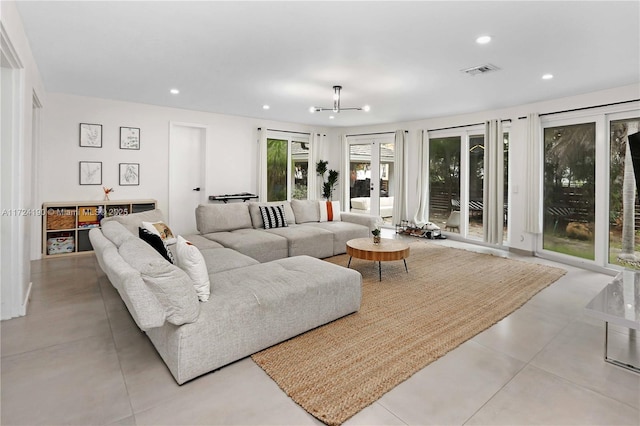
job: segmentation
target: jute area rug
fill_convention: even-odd
[[[502,319],[521,306],[535,294],[561,277],[566,270],[439,246],[435,243],[419,241],[411,243],[407,274],[402,261],[382,263],[382,282],[378,281],[377,263],[353,258],[350,266],[363,274],[363,297],[360,311],[313,330],[253,355],[253,360],[297,403],[316,418],[329,425],[339,425],[427,365]],[[326,260],[346,267],[348,255],[340,255]]]

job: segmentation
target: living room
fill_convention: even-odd
[[[328,160],[329,167],[341,171],[341,179],[349,179],[344,161],[344,140],[355,135],[387,134],[391,140],[396,129],[406,131],[406,215],[401,219],[412,220],[420,205],[416,182],[422,177],[418,148],[424,139],[424,131],[428,131],[430,138],[458,136],[471,128],[475,131],[489,120],[502,120],[503,131],[509,133],[509,185],[504,195],[508,198],[508,226],[501,244],[491,244],[469,237],[468,229],[448,233],[450,244],[471,244],[478,249],[504,254],[535,256],[566,265],[575,281],[569,286],[580,295],[580,303],[598,285],[604,286],[603,275],[612,275],[608,253],[598,247],[607,243],[606,228],[596,230],[593,257],[587,258],[545,250],[540,235],[531,231],[528,222],[529,198],[528,178],[530,159],[526,145],[530,113],[551,114],[542,119],[544,128],[552,128],[561,124],[578,124],[586,116],[598,123],[598,143],[604,142],[607,120],[637,118],[640,107],[640,84],[638,73],[638,33],[637,2],[591,2],[593,10],[582,4],[560,2],[559,17],[582,13],[593,20],[599,13],[607,34],[615,21],[617,36],[614,57],[618,58],[608,80],[597,74],[592,85],[570,85],[571,76],[544,66],[530,72],[530,80],[517,83],[531,86],[540,94],[522,101],[513,101],[509,98],[521,99],[513,86],[493,99],[487,96],[485,104],[478,99],[485,93],[472,85],[482,85],[482,79],[499,79],[512,68],[519,67],[516,59],[509,64],[494,58],[497,54],[489,49],[513,37],[514,25],[530,26],[541,20],[514,21],[500,31],[478,25],[467,33],[490,32],[495,39],[487,45],[477,45],[472,35],[468,43],[478,52],[466,63],[453,65],[448,72],[456,75],[467,94],[468,104],[465,108],[455,107],[438,95],[425,95],[424,102],[430,109],[408,115],[396,114],[403,109],[402,95],[408,91],[408,82],[431,75],[425,69],[421,75],[379,76],[374,84],[357,86],[359,77],[344,70],[327,72],[328,76],[315,79],[313,95],[301,100],[291,93],[304,92],[304,71],[280,75],[281,80],[292,79],[291,88],[279,80],[272,91],[249,84],[261,100],[225,95],[226,110],[207,109],[206,97],[218,98],[204,82],[199,94],[186,89],[188,80],[194,78],[188,72],[166,85],[162,94],[143,93],[135,100],[130,100],[121,93],[134,92],[139,81],[127,74],[128,65],[117,65],[121,72],[106,79],[98,64],[94,75],[76,73],[70,62],[61,73],[68,73],[79,87],[87,85],[103,86],[102,95],[98,89],[92,94],[78,90],[50,87],[55,62],[49,57],[41,35],[38,42],[32,28],[44,19],[37,10],[40,5],[23,5],[2,1],[3,56],[3,123],[15,123],[3,128],[2,173],[2,208],[9,210],[39,210],[44,202],[56,201],[103,200],[103,187],[114,187],[113,199],[154,199],[172,223],[171,162],[172,143],[171,134],[172,124],[186,124],[205,129],[203,162],[206,172],[200,196],[206,204],[208,195],[247,192],[260,194],[260,129],[323,135],[316,152],[316,159]],[[48,260],[42,260],[42,217],[9,217],[2,215],[2,318],[30,317],[31,303],[40,304],[43,293],[33,294],[32,284],[47,274]],[[240,379],[212,385],[237,387],[240,396],[248,393],[253,380],[258,380],[262,390],[275,393],[280,390],[259,378],[259,368],[246,360],[218,371],[213,375],[231,376],[238,373]],[[593,53],[597,59],[587,59],[600,67],[605,58],[609,58],[611,44],[592,43],[592,51],[582,45],[583,31],[574,36],[572,26],[566,37],[556,41],[567,50],[581,50],[583,57]],[[326,29],[324,36],[328,40],[359,11],[357,3],[351,3],[342,10],[337,5],[320,7],[316,3],[312,8],[334,7],[323,12],[321,18],[336,12],[335,22],[320,20],[313,27]],[[334,84],[342,84],[343,107],[370,104],[371,111],[344,111],[335,119],[329,119],[327,112],[308,113],[309,105],[331,106]],[[143,399],[125,403],[134,405],[132,417],[104,416],[98,423],[126,418],[135,423],[137,413],[147,412],[149,423],[162,421],[147,410],[159,407],[162,396],[155,395],[153,403]],[[79,147],[79,123],[101,124],[102,148]],[[87,161],[101,163],[102,176],[100,185],[80,185],[77,164]],[[124,151],[119,145],[120,129],[126,126],[139,129],[141,149]],[[139,185],[119,185],[118,166],[121,162],[139,165]],[[72,260],[61,260],[53,269],[78,268],[71,276],[88,278],[85,270],[95,267],[79,257]],[[277,410],[259,405],[254,410],[271,412],[266,423],[301,423],[310,420],[294,410],[293,417],[277,417]],[[494,74],[470,76],[459,73],[463,67],[477,65],[491,61],[503,68]],[[62,48],[77,53],[78,60],[82,60],[82,52],[97,51],[107,59],[114,51],[100,50],[98,45],[84,45],[76,33],[65,36],[78,38],[77,43]],[[253,24],[261,9],[254,4],[236,5],[232,2],[224,8],[238,7],[234,14],[246,13],[247,21],[243,25]],[[50,7],[52,22],[58,14],[67,15],[80,6],[70,2]],[[229,423],[261,423],[260,416],[219,416]],[[343,207],[348,205],[348,180],[340,180],[337,191]],[[377,413],[385,424],[398,420],[388,418],[382,405],[377,405],[373,415],[362,422],[373,423]],[[139,36],[144,37],[143,25],[138,24],[135,16],[125,18],[123,13],[123,26],[140,26]],[[304,116],[278,112],[285,104],[295,104]],[[140,67],[147,60],[163,55],[158,47],[156,54],[140,55],[136,63]],[[132,350],[145,352],[147,357],[153,348],[137,341]],[[86,16],[95,19],[108,4],[99,4]],[[218,33],[213,50],[220,48],[219,57],[229,54],[216,44],[229,35]],[[560,69],[565,59],[550,54],[550,64]],[[215,419],[194,417],[184,423],[216,423]],[[5,84],[17,88],[17,95],[7,101]],[[283,393],[275,398],[275,407],[289,406]],[[213,378],[207,377],[206,385],[198,381],[189,384],[206,391]],[[70,18],[74,28],[96,25],[95,20],[87,19],[82,26]],[[111,292],[101,285],[104,302],[109,303]],[[440,423],[458,423],[457,418],[440,417]],[[623,402],[625,410],[632,406],[637,416],[638,403]],[[625,386],[638,386],[637,380],[624,378]],[[553,80],[541,80],[544,72],[554,72]],[[583,278],[589,291],[580,289],[576,283]],[[549,31],[561,18],[543,24]],[[498,5],[491,3],[488,8],[510,8],[507,3]],[[136,7],[154,9],[154,3],[142,3]],[[182,90],[175,96],[168,92],[174,85]],[[372,115],[388,105],[386,116]],[[74,423],[73,416],[66,420],[56,417],[58,423]],[[197,47],[193,44],[183,55],[193,55]],[[405,51],[407,57],[421,54],[418,50]],[[247,43],[242,34],[234,34],[239,43]],[[59,39],[57,34],[50,37],[65,45],[69,39]],[[322,74],[321,70],[308,69],[307,75]],[[466,226],[470,227],[471,213],[467,209]],[[608,212],[595,211],[596,221]],[[561,294],[569,298],[571,306],[575,302],[564,289]],[[384,16],[373,15],[375,22],[384,21]],[[527,417],[516,417],[518,423],[527,423]],[[135,47],[119,44],[118,49],[126,50]],[[380,97],[379,92],[394,93],[394,96]],[[411,22],[417,26],[422,19],[413,17]],[[8,327],[12,320],[2,322],[3,331]],[[608,181],[607,175],[599,175],[601,183]],[[158,377],[171,379],[165,370]],[[396,233],[391,222],[387,234]],[[424,418],[417,423],[438,422]],[[3,367],[8,360],[3,350]],[[35,268],[31,269],[31,261],[39,262]],[[249,101],[254,112],[247,113]],[[599,155],[607,153],[598,145]],[[470,7],[474,7],[461,2],[458,7]],[[398,86],[396,80],[404,80],[405,84]],[[47,322],[36,315],[33,320]],[[20,339],[27,341],[31,336],[24,335]],[[399,29],[390,32],[399,37]],[[519,49],[523,54],[528,48],[523,46]],[[444,228],[445,219],[437,224]],[[229,73],[242,73],[234,68]],[[271,109],[262,109],[267,102]],[[382,13],[389,10],[380,5]],[[173,28],[178,33],[185,28]],[[12,68],[20,71],[4,72]],[[78,423],[87,422],[86,416]],[[177,3],[171,6],[181,10]],[[403,423],[412,423],[406,417]],[[274,92],[283,94],[279,99]],[[149,76],[155,71],[147,69]],[[425,26],[434,25],[430,20]],[[154,371],[160,371],[161,363]]]

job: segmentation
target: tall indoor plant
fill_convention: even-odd
[[[316,165],[316,172],[318,176],[321,176],[323,182],[322,187],[323,192],[322,193],[323,197],[328,200],[332,200],[332,195],[338,182],[339,172],[335,170],[327,169],[328,161],[319,160]],[[325,175],[327,176],[325,180]]]

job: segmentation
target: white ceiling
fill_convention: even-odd
[[[128,1],[112,2],[90,1],[20,1],[16,3],[47,91],[58,92],[323,126],[352,126],[412,120],[506,107],[626,85],[640,82],[640,1],[438,2],[294,2]],[[344,111],[331,121],[327,112],[309,114],[309,106],[332,106],[332,85],[342,84],[342,107],[371,105],[371,112]],[[459,70],[487,63],[501,67],[499,72],[470,77]],[[475,38],[487,34],[494,38],[488,45],[476,45]],[[544,82],[542,74],[551,72],[556,78]],[[181,91],[176,97],[168,92],[174,87]],[[271,110],[262,110],[262,104],[270,104]]]

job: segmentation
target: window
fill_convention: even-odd
[[[295,199],[308,199],[308,177],[310,145],[308,135],[292,134],[287,134],[283,132],[269,132],[266,144],[266,191],[267,201],[281,201]]]
[[[543,249],[591,260],[595,259],[595,193],[596,177],[595,172],[596,156],[596,122],[549,127],[544,129],[544,212]]]
[[[429,144],[429,208],[429,220],[436,223],[446,224],[452,216],[452,212],[460,210],[460,166],[461,136],[430,139]],[[458,222],[457,226],[448,227],[451,231],[460,232]]]

